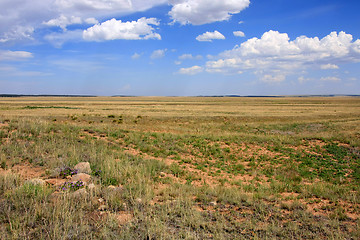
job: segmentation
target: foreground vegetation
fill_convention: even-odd
[[[275,238],[296,239],[360,239],[360,98],[335,97],[328,98],[1,98],[0,104],[0,239],[271,239]],[[56,185],[51,182],[71,175],[72,168],[79,162],[89,162],[92,170],[91,178],[96,187],[77,185]],[[35,178],[50,180],[44,185],[34,184],[31,180]],[[86,194],[73,194],[79,188],[86,189]]]

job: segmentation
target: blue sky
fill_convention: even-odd
[[[23,94],[84,94],[108,96],[113,95],[172,96],[216,95],[236,94],[241,95],[345,94],[360,94],[360,2],[356,0],[291,0],[108,0],[0,0],[0,93]]]

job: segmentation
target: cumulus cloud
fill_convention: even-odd
[[[96,24],[99,22],[94,18],[88,18],[84,20],[80,17],[77,17],[73,16],[69,17],[62,15],[60,17],[53,19],[50,20],[46,22],[43,22],[44,25],[51,26],[55,26],[60,27],[64,31],[68,30],[65,28],[69,25],[86,23],[89,24]]]
[[[319,80],[324,81],[337,82],[341,81],[341,79],[337,77],[330,76],[328,77],[323,77]]]
[[[192,59],[198,60],[202,59],[202,56],[200,55],[193,56],[192,54],[184,54],[178,57],[180,60],[194,60]]]
[[[97,19],[108,19],[114,16],[123,16],[135,12],[147,10],[157,5],[166,3],[168,0],[149,0],[145,1],[141,0],[79,0],[75,1],[71,0],[34,0],[30,1],[26,0],[0,0],[0,43],[29,40],[34,40],[33,34],[36,30],[45,26],[58,26],[65,30],[68,25],[75,24],[97,24]],[[83,30],[82,25],[78,28]]]
[[[30,26],[14,26],[14,27],[3,33],[0,39],[0,43],[4,43],[12,41],[33,40],[31,39],[33,39],[32,35],[34,31],[34,28]]]
[[[339,69],[339,66],[338,66],[334,64],[323,64],[325,65],[321,65],[321,69],[325,70],[330,69]]]
[[[233,32],[234,36],[241,37],[245,37],[245,33],[241,31],[235,31]]]
[[[212,40],[219,39],[223,40],[224,38],[225,40],[225,36],[220,33],[221,32],[215,31],[213,32],[207,32],[200,35],[196,37],[196,40],[199,41],[205,41],[212,42]]]
[[[341,32],[339,33],[333,32],[321,39],[317,37],[311,38],[305,36],[301,36],[291,41],[286,33],[281,33],[271,30],[264,33],[261,38],[252,38],[243,43],[239,46],[235,46],[232,50],[225,51],[218,56],[217,60],[208,61],[206,65],[208,72],[234,72],[246,70],[255,71],[260,68],[264,70],[264,76],[276,71],[280,70],[285,74],[290,74],[296,70],[311,68],[334,68],[342,63],[359,62],[360,58],[360,40],[353,41],[352,35]],[[266,81],[278,81],[284,78],[280,77],[275,78],[276,74],[270,74],[274,77],[273,79],[268,76],[263,79]]]
[[[180,74],[191,75],[193,75],[203,72],[203,67],[197,66],[192,66],[194,67],[186,68],[181,68],[179,71]]]
[[[169,14],[174,22],[178,22],[183,25],[187,24],[200,25],[220,21],[228,20],[232,15],[240,12],[249,6],[250,2],[249,0],[170,0],[170,4],[173,6]]]
[[[153,59],[157,59],[162,58],[164,57],[167,50],[168,49],[161,49],[157,50],[153,51],[153,52],[150,58]]]
[[[90,17],[91,18],[86,18],[84,22],[88,24],[98,24],[99,22],[96,18]]]
[[[128,40],[160,39],[161,39],[161,36],[153,31],[155,30],[151,25],[159,26],[159,21],[155,18],[147,18],[143,17],[135,21],[127,22],[123,22],[120,20],[112,19],[84,30],[83,34],[83,38],[88,41],[100,41],[121,39]]]
[[[17,61],[26,60],[32,58],[33,58],[33,54],[31,52],[21,51],[12,51],[8,50],[6,51],[0,51],[0,61]]]
[[[73,16],[69,17],[69,18],[63,15],[62,15],[58,18],[52,19],[47,22],[45,22],[42,24],[49,26],[57,26],[61,28],[65,31],[67,26],[73,24],[80,24],[82,23],[82,19],[79,17],[75,17]]]
[[[270,74],[266,74],[261,77],[261,80],[268,83],[281,82],[285,80],[286,78],[287,77],[283,74],[274,74],[276,75]]]
[[[178,57],[179,61],[175,61],[176,66],[177,65],[179,65],[183,62],[181,61],[190,60],[200,60],[204,57],[201,55],[197,55],[195,56],[191,54],[184,54]]]
[[[134,53],[131,58],[134,59],[132,60],[138,59],[142,56],[140,55],[142,54]]]

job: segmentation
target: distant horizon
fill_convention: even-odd
[[[16,94],[0,94],[0,97],[215,97],[213,98],[220,97],[244,97],[248,98],[255,97],[253,98],[260,97],[258,98],[277,97],[360,97],[360,93],[359,95],[355,94],[327,94],[321,95],[317,94],[313,95],[304,94],[294,95],[238,95],[234,94],[226,95],[205,95],[183,96],[160,96],[162,95],[155,96],[147,95],[149,96],[142,95],[144,96],[138,95],[108,95],[110,96],[103,95],[71,94]]]
[[[350,0],[346,1],[334,0],[321,1],[301,0],[236,0],[150,0],[96,0],[78,1],[64,0],[60,1],[26,0],[1,0],[0,8],[0,92],[12,94],[90,95],[103,96],[123,95],[136,96],[188,96],[231,95],[235,93],[242,96],[295,95],[330,95],[334,93],[346,95],[360,95],[360,14],[360,1]]]

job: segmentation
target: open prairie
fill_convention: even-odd
[[[19,98],[0,98],[0,239],[280,239],[360,239],[360,97],[346,97],[213,98],[187,97],[75,97],[23,97]],[[90,180],[75,182],[73,176],[74,166],[80,162],[89,162],[91,167]]]

